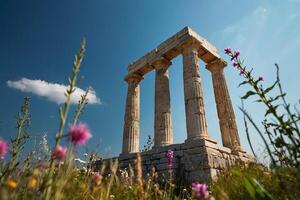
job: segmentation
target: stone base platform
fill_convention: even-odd
[[[174,144],[163,147],[155,148],[141,153],[143,175],[149,174],[154,167],[158,174],[168,176],[171,169],[175,179],[181,179],[186,183],[190,183],[194,181],[205,182],[207,183],[216,179],[219,172],[223,169],[227,168],[233,164],[236,160],[240,160],[246,163],[252,162],[256,162],[255,158],[245,152],[237,152],[233,154],[229,148],[219,146],[216,141],[209,139],[198,139],[191,141],[187,141],[181,144]],[[122,154],[118,157],[117,157],[96,162],[96,168],[99,169],[102,164],[112,159],[118,159],[120,168],[124,169],[129,167],[129,163],[133,167],[135,167],[136,159],[136,153],[132,153],[128,154]],[[172,167],[168,167],[168,161],[166,155],[168,150],[174,151],[174,158]]]

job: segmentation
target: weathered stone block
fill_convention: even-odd
[[[212,180],[212,176],[213,174],[211,169],[206,169],[204,170],[195,170],[188,173],[187,176],[188,182],[197,182],[208,183]]]
[[[202,154],[206,153],[206,148],[204,147],[194,147],[196,148],[192,148],[184,150],[184,154],[187,155]]]
[[[169,167],[168,163],[164,163],[162,164],[158,164],[156,167],[156,168],[158,171],[169,170],[178,168],[178,163],[174,163],[170,166]]]
[[[151,158],[152,160],[157,159],[161,159],[166,157],[166,152],[162,152],[164,153],[157,153],[152,155]]]

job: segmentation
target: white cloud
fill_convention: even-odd
[[[253,59],[257,59],[263,56],[265,61],[272,58],[272,59],[276,58],[276,62],[280,61],[280,59],[289,54],[295,52],[295,50],[299,49],[299,32],[300,30],[297,25],[297,21],[299,17],[298,13],[294,12],[293,10],[289,11],[284,11],[288,8],[282,8],[282,5],[277,5],[267,4],[269,5],[260,6],[250,12],[239,18],[234,23],[227,25],[224,29],[217,32],[215,37],[219,37],[220,34],[223,47],[231,47],[235,49],[239,49],[242,53],[244,55]]]
[[[21,78],[20,80],[14,81],[8,80],[7,82],[7,86],[21,91],[30,93],[34,94],[38,96],[44,97],[48,100],[54,102],[58,104],[64,103],[66,98],[64,94],[68,87],[68,86],[61,84],[55,83],[51,83],[41,80],[33,80],[25,78]],[[83,89],[76,87],[75,92],[72,94],[71,99],[71,103],[73,104],[77,104],[80,98],[85,92]],[[100,99],[96,96],[96,92],[92,89],[90,89],[90,91],[87,97],[89,104],[101,104],[101,103]]]
[[[245,47],[243,53],[248,54],[252,52],[257,48],[257,44],[260,40],[262,35],[266,28],[266,24],[268,23],[268,19],[270,15],[270,10],[264,7],[258,7],[251,12],[240,18],[234,23],[229,25],[222,30],[218,35],[222,35],[223,41],[227,43],[226,46],[235,47],[233,48],[241,47]]]

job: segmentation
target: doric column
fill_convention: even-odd
[[[207,64],[206,68],[212,73],[212,77],[215,99],[221,132],[223,146],[227,147],[235,151],[241,151],[239,136],[235,119],[235,116],[230,97],[227,86],[226,81],[223,70],[227,63],[220,59],[219,59],[211,63]]]
[[[170,97],[169,80],[169,76],[168,69],[171,64],[171,62],[163,58],[162,58],[151,65],[155,67],[156,76],[155,77],[155,108],[154,131],[154,147],[166,146],[173,143],[173,136],[172,121],[171,112]]]
[[[184,89],[185,107],[186,117],[187,137],[187,141],[202,138],[208,138],[207,122],[206,121],[204,104],[202,87],[200,75],[198,62],[199,58],[198,57],[197,46],[189,45],[191,46],[185,46],[183,50],[183,69]]]
[[[127,153],[138,152],[139,150],[139,133],[140,111],[140,87],[139,83],[142,79],[142,76],[141,76],[134,74],[134,75],[127,76],[125,80],[127,81],[128,85],[128,89],[126,102],[126,106],[124,119],[123,140],[122,153],[126,154]]]

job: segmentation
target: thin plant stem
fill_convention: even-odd
[[[81,98],[78,103],[77,110],[76,108],[75,114],[73,120],[72,126],[74,127],[77,123],[80,115],[81,115],[83,110],[88,103],[88,99],[87,97],[89,93],[90,89],[88,88],[85,92],[81,97]]]
[[[251,140],[250,139],[249,131],[247,122],[245,114],[243,112],[243,118],[245,129],[247,139],[252,152],[255,158],[257,159],[257,157],[254,151]],[[244,107],[244,105],[243,100],[241,101],[242,107],[240,107],[244,110],[245,110]]]
[[[271,160],[273,165],[276,166],[276,164],[275,159],[274,159],[270,149],[267,142],[262,133],[254,122],[250,116],[247,112],[247,111],[240,107],[239,108],[247,118],[259,134],[263,141],[265,145],[269,155],[270,155]]]
[[[55,144],[54,149],[58,146],[63,135],[63,132],[67,118],[69,110],[71,98],[71,95],[74,93],[76,85],[78,73],[84,56],[85,48],[85,43],[86,45],[85,39],[83,39],[80,46],[78,53],[75,55],[75,59],[73,65],[73,71],[72,78],[69,78],[69,87],[65,93],[66,99],[64,106],[59,109],[60,118],[60,122],[59,129],[55,137]],[[50,166],[43,185],[42,184],[42,188],[44,189],[44,191],[43,195],[45,200],[49,200],[51,198],[52,186],[52,179],[54,168],[54,161],[52,157],[50,161]]]
[[[289,106],[285,98],[285,96],[282,87],[279,74],[279,67],[277,63],[275,63],[276,69],[277,69],[276,74],[279,89],[281,96],[282,101],[283,99],[284,105],[288,114],[290,118],[294,124],[296,128],[295,127],[295,131],[297,132],[299,139],[300,137],[300,131],[297,123],[294,118],[294,114],[293,116],[289,108]]]

